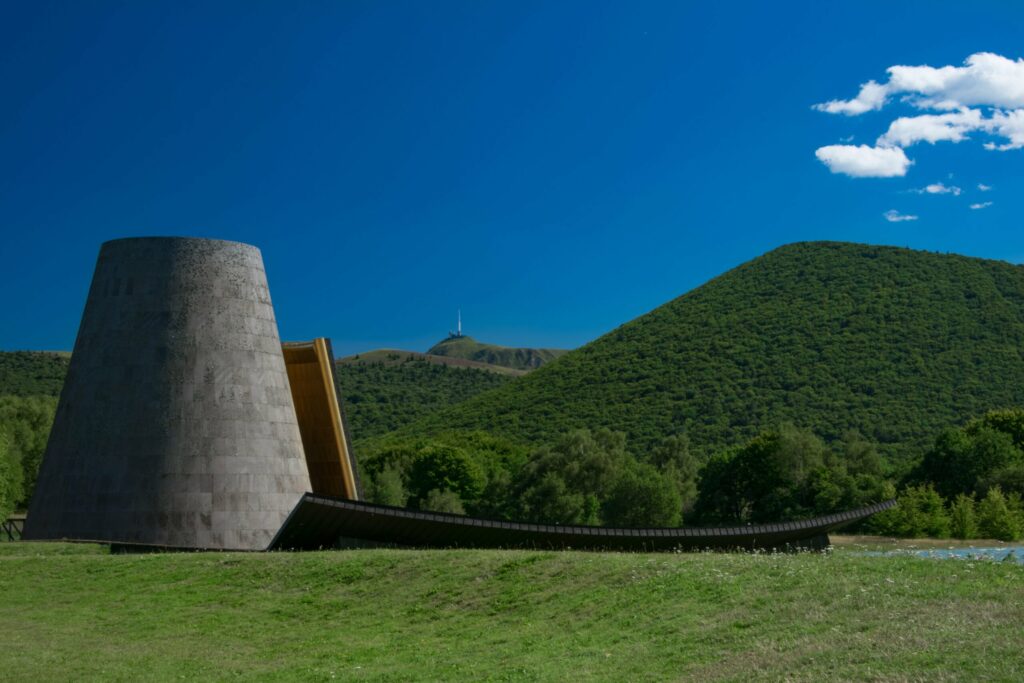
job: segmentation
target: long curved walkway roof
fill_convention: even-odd
[[[616,528],[573,525],[550,525],[482,519],[453,514],[414,510],[308,493],[301,499],[267,549],[313,549],[334,547],[340,538],[373,543],[415,547],[524,548],[656,551],[717,549],[778,549],[818,546],[821,539],[835,529],[896,505],[892,500],[849,511],[798,521],[730,527]]]

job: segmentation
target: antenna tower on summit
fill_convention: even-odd
[[[456,337],[462,337],[461,314],[461,309],[458,309],[457,320],[457,330]]]

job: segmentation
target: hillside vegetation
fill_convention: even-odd
[[[369,352],[337,361],[337,373],[353,438],[360,440],[388,433],[442,408],[502,385],[523,371],[458,359],[450,359],[406,352]],[[0,352],[0,397],[18,397],[26,400],[38,396],[55,397],[59,396],[71,355],[45,352]],[[50,425],[40,423],[43,445]],[[6,412],[0,409],[0,431],[4,431]],[[7,406],[25,405],[25,401],[8,401]],[[14,433],[14,426],[5,430]]]
[[[459,358],[522,370],[534,370],[566,353],[566,350],[556,349],[514,348],[482,343],[467,336],[456,337],[452,336],[433,346],[427,354]]]
[[[71,354],[58,352],[20,351],[0,352],[0,395],[31,396],[35,395],[48,396],[59,396],[67,371]]]
[[[526,374],[527,370],[521,370],[499,365],[465,359],[455,356],[443,356],[411,351],[392,349],[377,349],[337,359],[338,364],[367,364],[378,363],[388,366],[401,364],[409,360],[421,360],[432,364],[489,371],[508,376],[519,376]]]
[[[1,678],[13,681],[75,680],[411,681],[920,680],[1020,680],[1024,675],[1020,651],[1024,604],[1024,568],[1020,564],[861,556],[856,550],[821,554],[639,554],[509,551],[422,551],[370,550],[305,553],[176,553],[145,555],[104,555],[100,546],[0,542],[0,626],[6,641],[0,655]]]
[[[746,263],[508,385],[429,416],[403,432],[404,436],[425,435],[444,430],[485,430],[526,443],[547,443],[571,429],[605,427],[625,432],[636,451],[648,450],[667,435],[685,432],[694,448],[705,453],[746,442],[763,430],[786,421],[811,430],[830,442],[854,430],[877,444],[885,457],[898,460],[920,456],[937,432],[994,408],[1024,404],[1024,268],[1003,262],[895,248],[841,243],[802,243],[786,246]]]
[[[344,406],[352,438],[358,441],[382,435],[409,424],[420,418],[487,390],[501,386],[511,379],[509,375],[468,367],[447,366],[409,355],[372,362],[339,362],[336,366],[338,380],[344,400]]]

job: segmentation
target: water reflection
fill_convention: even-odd
[[[1024,564],[1024,546],[1005,546],[1003,547],[976,547],[914,550],[866,551],[858,554],[869,556],[882,556],[909,555],[928,558],[941,559],[985,560],[998,561],[1013,561]]]

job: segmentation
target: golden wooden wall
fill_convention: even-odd
[[[284,358],[299,426],[313,493],[359,500],[353,461],[345,434],[338,397],[335,388],[333,361],[326,338],[319,338],[307,343],[287,343],[282,345]]]

